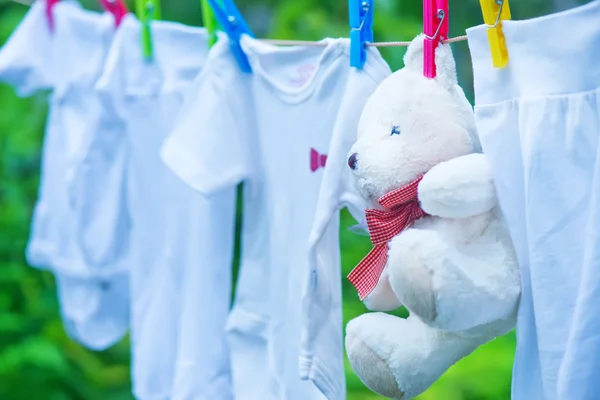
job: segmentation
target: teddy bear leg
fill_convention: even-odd
[[[378,281],[377,285],[373,290],[363,301],[363,302],[368,309],[372,311],[391,311],[402,306],[392,289],[389,280],[387,268],[385,268],[382,273]]]
[[[455,245],[446,241],[437,231],[429,230],[409,229],[391,240],[388,263],[388,272],[391,287],[403,305],[427,324],[440,329],[452,331],[462,331],[511,316],[516,311],[520,290],[517,269],[513,271],[504,264],[502,251],[497,247],[492,248],[470,254],[458,251]]]
[[[388,398],[408,400],[425,391],[454,363],[474,350],[480,342],[443,332],[428,326],[414,316],[404,319],[383,313],[364,314],[349,322],[346,331],[346,350],[352,367],[363,383],[373,391]]]
[[[393,372],[390,367],[386,358],[386,354],[372,342],[370,331],[377,332],[376,329],[386,329],[380,322],[385,322],[381,316],[387,315],[379,312],[370,314],[365,314],[349,322],[346,331],[345,345],[349,360],[354,371],[365,385],[374,392],[386,397],[396,399],[404,399],[404,394],[398,386]],[[375,325],[370,325],[370,323],[375,323]]]

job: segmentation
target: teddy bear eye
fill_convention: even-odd
[[[399,135],[400,133],[399,127],[397,126],[393,126],[390,134],[391,136],[394,135]]]

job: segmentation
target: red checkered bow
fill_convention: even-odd
[[[374,209],[366,209],[366,217],[371,241],[374,247],[367,255],[348,275],[348,279],[356,288],[361,301],[374,289],[386,264],[388,256],[388,244],[390,240],[411,225],[417,220],[427,215],[422,209],[418,201],[418,185],[423,176],[421,176],[414,181],[405,186],[390,192],[377,199],[384,210]]]

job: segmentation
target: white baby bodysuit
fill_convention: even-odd
[[[40,90],[48,90],[53,88],[53,76],[52,59],[53,39],[46,18],[44,2],[35,2],[32,7],[0,50],[0,80],[14,87],[19,96],[28,96]],[[60,140],[54,127],[58,121],[53,112],[54,108],[50,107],[44,141],[42,161],[43,166],[40,182],[40,193],[34,212],[30,238],[26,255],[30,265],[40,268],[49,268],[51,255],[55,244],[48,226],[49,214],[49,205],[51,195],[48,191],[61,175],[53,170],[49,158],[56,154],[61,146]]]
[[[210,194],[235,187],[240,181],[246,179],[251,182],[245,187],[242,238],[242,256],[234,306],[227,321],[227,330],[234,398],[238,400],[251,399],[277,399],[276,390],[272,385],[267,352],[268,304],[268,231],[264,229],[265,213],[261,193],[254,189],[252,179],[256,153],[248,150],[250,146],[255,146],[254,115],[251,107],[250,75],[241,73],[231,51],[226,37],[219,35],[219,40],[210,50],[208,59],[201,73],[190,88],[185,102],[169,137],[165,142],[161,152],[162,159],[182,180],[194,188]]]
[[[600,299],[600,196],[600,25],[600,0],[570,10],[527,20],[501,22],[510,63],[503,69],[493,67],[486,25],[481,25],[467,30],[474,75],[475,118],[483,149],[490,162],[500,207],[507,222],[519,261],[521,276],[521,293],[516,331],[517,343],[513,373],[511,400],[567,400],[600,398],[600,320],[597,306]]]
[[[35,35],[20,43],[24,52],[49,38],[48,48],[42,51],[51,53],[44,62],[44,69],[50,69],[53,89],[44,145],[39,196],[34,212],[30,238],[27,250],[27,259],[31,265],[53,271],[55,275],[63,320],[68,334],[83,345],[95,349],[103,349],[115,343],[124,335],[128,327],[127,278],[120,253],[101,264],[89,259],[77,238],[83,233],[77,223],[92,204],[102,203],[100,199],[79,196],[74,179],[79,170],[80,162],[89,150],[88,143],[99,128],[97,123],[103,111],[98,98],[94,95],[93,86],[104,64],[104,59],[114,31],[114,24],[110,15],[85,11],[76,2],[64,1],[53,7],[54,31],[49,33],[42,2],[36,3],[29,14],[38,15],[36,28],[24,21],[22,30],[29,26]],[[86,182],[87,186],[111,187],[112,183],[96,170],[96,179]],[[91,239],[91,243],[102,243],[107,237],[119,233],[114,231],[97,233]],[[21,64],[18,58],[6,60],[14,72]],[[14,35],[24,37],[21,28]],[[39,32],[40,25],[47,32]],[[91,219],[105,218],[97,215]],[[102,249],[108,253],[114,249]]]
[[[126,123],[126,135],[130,147],[127,179],[129,215],[131,219],[130,264],[132,313],[131,318],[132,374],[134,396],[141,400],[174,400],[231,399],[229,361],[225,342],[224,327],[230,304],[231,268],[234,239],[235,188],[226,189],[208,201],[182,182],[164,166],[159,156],[159,150],[182,104],[183,92],[201,70],[208,51],[206,30],[169,22],[152,22],[153,57],[150,61],[143,58],[140,36],[141,24],[131,15],[124,19],[113,43],[103,76],[96,86],[107,104],[114,104],[112,111]]]
[[[54,98],[59,103],[60,129],[66,139],[60,155],[64,170],[62,185],[54,190],[64,190],[66,195],[57,205],[58,215],[64,216],[56,222],[65,247],[54,254],[53,269],[57,278],[59,296],[64,311],[69,307],[66,323],[67,329],[73,331],[72,335],[89,347],[97,349],[107,348],[122,338],[129,326],[129,299],[126,249],[120,244],[125,244],[128,230],[126,218],[115,219],[123,210],[123,204],[112,201],[123,193],[122,180],[124,163],[113,162],[113,157],[123,150],[123,143],[105,143],[106,138],[117,133],[114,120],[107,120],[104,107],[94,90],[94,86],[102,71],[115,30],[113,16],[108,13],[100,14],[84,10],[76,3],[60,3],[61,8],[71,7],[73,11],[64,19],[60,8],[55,8],[55,42],[60,44],[54,52],[55,84]],[[90,163],[90,157],[100,152],[111,155],[100,162]],[[104,221],[109,222],[108,229],[100,230],[93,228]],[[101,191],[105,196],[94,196]]]
[[[350,73],[345,86],[345,91],[329,147],[329,154],[323,174],[316,212],[309,240],[309,252],[307,268],[308,280],[303,292],[302,305],[303,318],[302,333],[302,350],[300,358],[300,373],[302,378],[312,380],[328,399],[345,399],[345,385],[342,314],[341,269],[339,235],[339,210],[346,206],[357,221],[362,222],[364,218],[365,201],[355,188],[353,177],[347,163],[348,152],[356,140],[357,126],[365,103],[381,81],[391,74],[391,70],[376,49],[368,49],[367,60],[362,69],[353,69]]]
[[[278,48],[244,36],[241,43],[253,69],[252,74],[242,74],[229,50],[227,40],[222,38],[211,51],[209,62],[190,93],[190,99],[162,151],[163,160],[185,181],[193,187],[207,194],[245,181],[244,218],[241,267],[235,303],[228,325],[235,397],[241,399],[312,399],[326,397],[310,382],[300,380],[298,365],[302,319],[301,297],[308,267],[308,241],[315,214],[321,179],[337,115],[345,93],[350,71],[347,39],[325,39],[322,47],[298,47]],[[202,106],[203,99],[212,99],[208,108]]]
[[[52,89],[53,85],[52,68],[52,38],[47,21],[43,2],[35,2],[4,45],[0,49],[0,81],[13,86],[19,96],[23,97],[28,96],[38,91]]]

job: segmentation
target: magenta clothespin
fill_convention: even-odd
[[[46,0],[46,6],[45,10],[46,12],[46,17],[49,29],[53,33],[54,29],[53,7],[59,2],[59,1],[60,0]]]
[[[448,39],[449,25],[448,0],[423,0],[423,22],[425,39],[424,40],[424,76],[428,78],[433,78],[436,76],[435,51],[441,40]]]
[[[124,17],[129,11],[126,4],[123,0],[99,0],[101,4],[105,11],[110,12],[114,17],[115,22],[115,26],[118,27]]]

